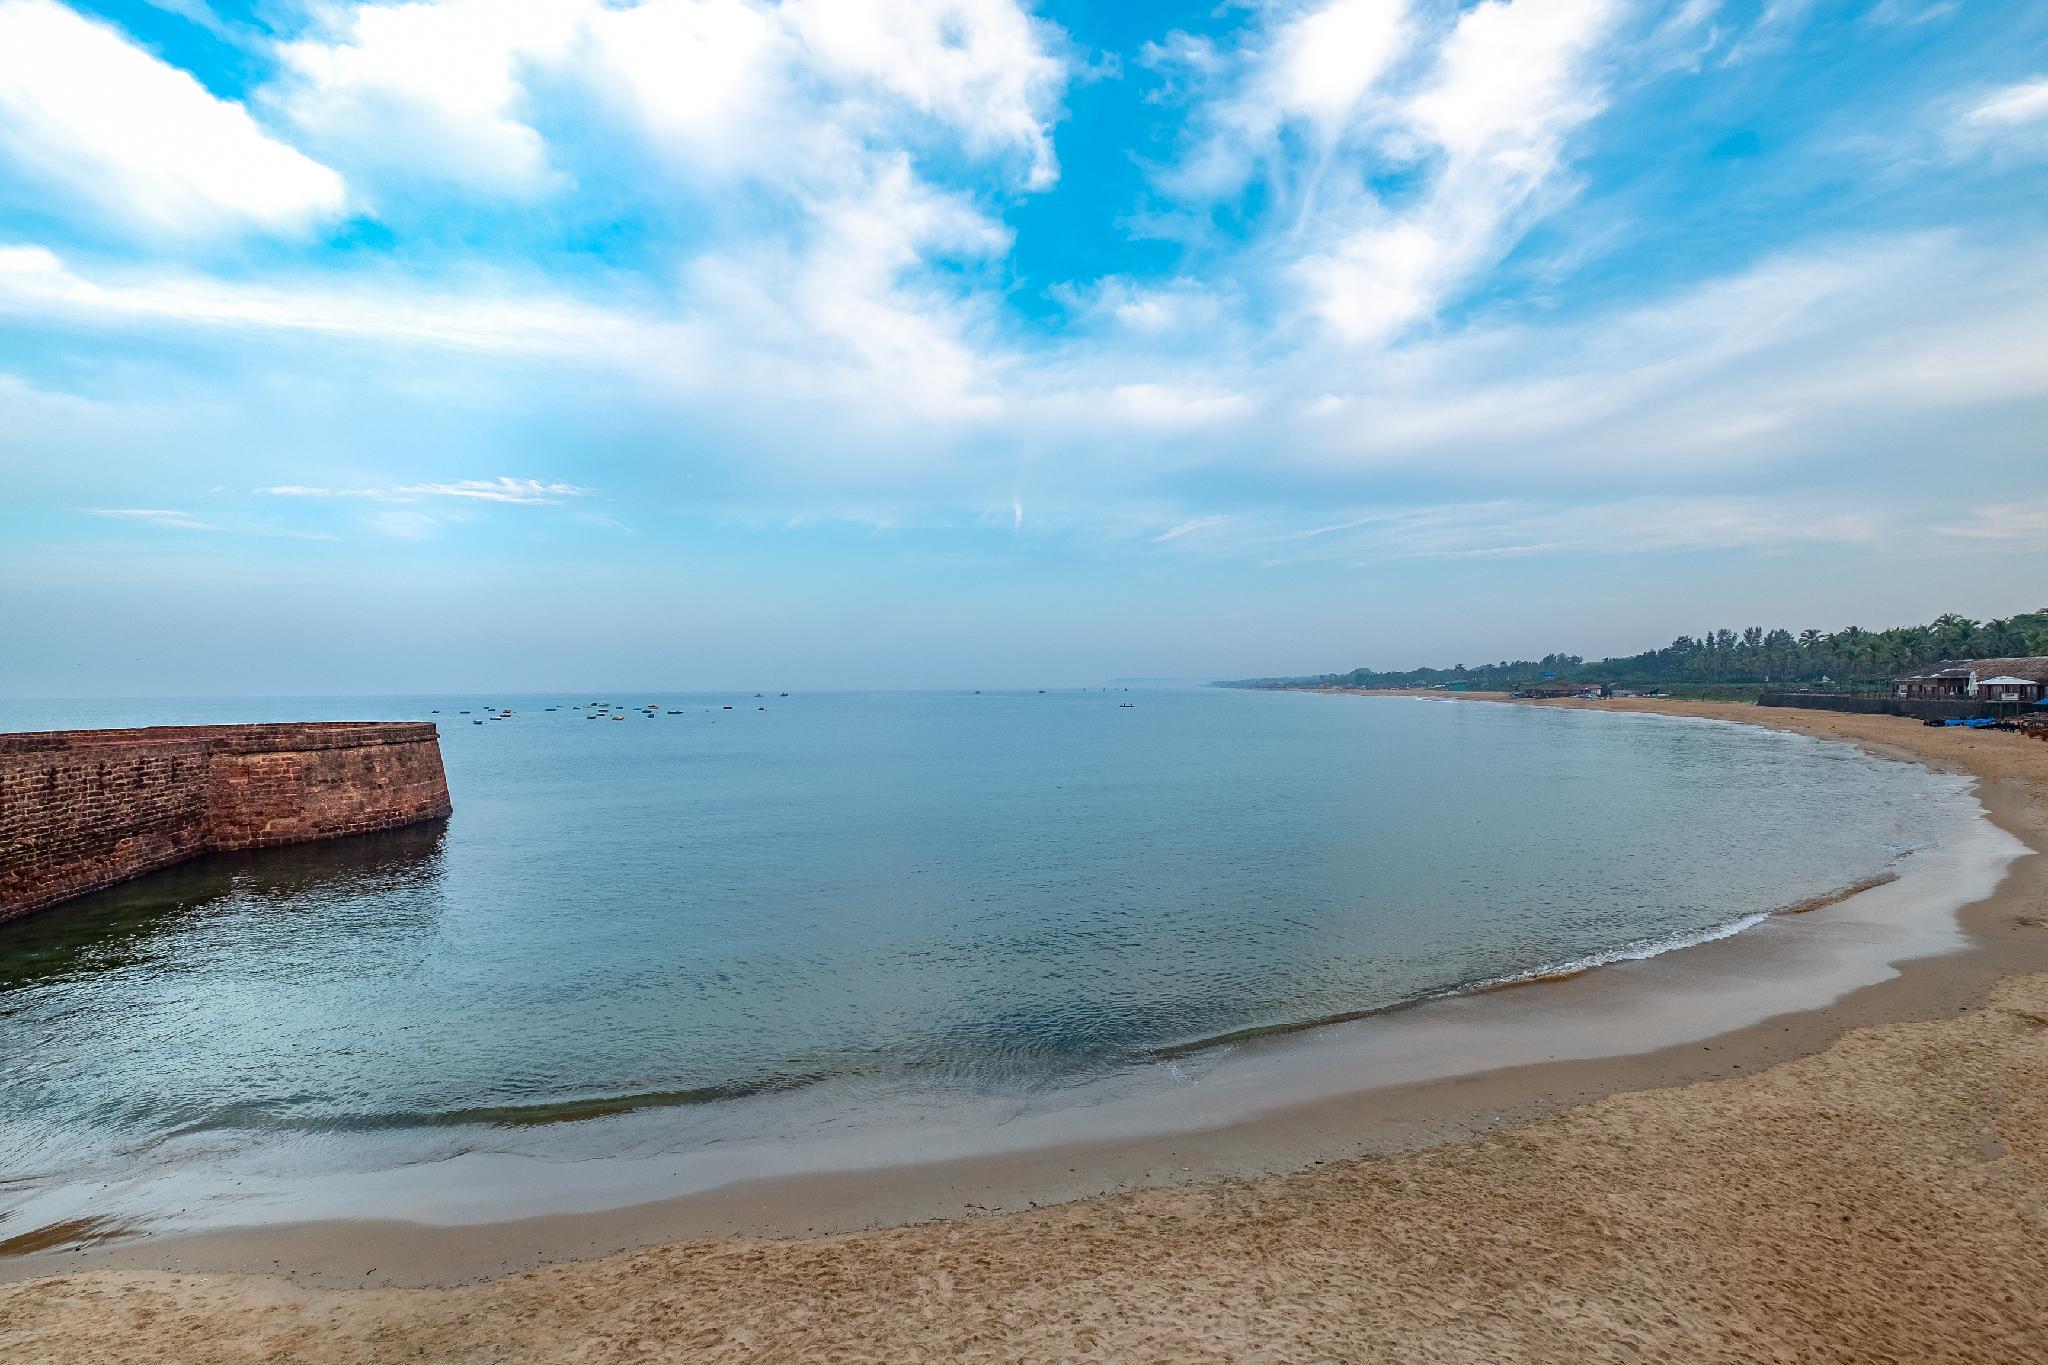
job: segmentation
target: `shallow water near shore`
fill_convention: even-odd
[[[819,1141],[924,1129],[1058,1128],[1066,1110],[1225,1080],[1245,1051],[1201,1042],[1391,1008],[1505,979],[1634,957],[1732,932],[1775,910],[1884,873],[1932,840],[1964,782],[1819,741],[1725,724],[1484,706],[1187,689],[1183,691],[604,698],[658,706],[655,717],[586,721],[585,697],[125,703],[59,707],[0,703],[0,728],[342,717],[439,719],[457,814],[443,826],[184,865],[0,931],[0,1201],[28,1224],[114,1209],[190,1225],[333,1213],[322,1184],[364,1173],[416,1172],[384,1184],[417,1203],[433,1162],[734,1155],[759,1139]],[[490,705],[513,708],[512,719],[472,725]]]

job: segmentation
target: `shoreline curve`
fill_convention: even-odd
[[[1951,1011],[2015,965],[2009,953],[1985,963],[1984,909],[2013,879],[2009,867],[1993,894],[1964,907],[1961,950],[1946,957],[1912,961],[1888,981],[1858,986],[1828,1004],[1637,1052],[1531,1061],[1354,1089],[1223,1116],[1214,1126],[1096,1135],[1083,1141],[963,1155],[912,1156],[901,1164],[826,1168],[736,1177],[681,1195],[590,1210],[449,1223],[338,1219],[198,1233],[59,1250],[0,1260],[0,1280],[101,1265],[141,1269],[280,1269],[309,1282],[335,1282],[333,1265],[377,1250],[389,1283],[446,1284],[490,1273],[693,1236],[746,1233],[780,1236],[900,1224],[1079,1199],[1141,1187],[1278,1175],[1349,1157],[1434,1146],[1623,1090],[1686,1084],[1821,1051],[1852,1026]],[[2037,852],[2043,845],[2040,811],[2024,792],[2005,791],[2000,777],[1964,762],[1946,769],[1971,774],[1992,823]],[[1767,725],[1861,744],[1884,757],[1945,766],[1924,744],[1891,744],[1882,736],[1798,724],[1803,717],[1776,713]],[[1554,990],[1474,993],[1532,997],[1588,988],[1602,973],[1589,969],[1546,984]],[[2048,969],[2048,942],[2029,942],[2025,964]],[[1753,723],[1714,703],[1694,718]],[[1648,961],[1670,962],[1698,949],[1682,949]],[[1687,1053],[1720,1053],[1709,1066]]]

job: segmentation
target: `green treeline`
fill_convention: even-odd
[[[1716,630],[1699,637],[1681,636],[1666,647],[1631,656],[1589,661],[1573,654],[1551,654],[1539,659],[1384,672],[1361,668],[1345,673],[1303,677],[1236,680],[1231,686],[1341,686],[1383,688],[1462,683],[1479,690],[1505,690],[1523,682],[1545,678],[1626,685],[1799,683],[1827,679],[1846,684],[1875,684],[1949,658],[2048,655],[2048,607],[2038,611],[1982,622],[1948,613],[1925,625],[1869,631],[1853,626],[1836,631],[1768,629]]]

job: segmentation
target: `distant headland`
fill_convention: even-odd
[[[1872,631],[1853,626],[1832,632],[1761,628],[1717,629],[1696,637],[1681,635],[1668,646],[1634,655],[1591,660],[1559,651],[1534,659],[1401,670],[1355,669],[1342,673],[1220,681],[1224,687],[1389,689],[1432,688],[1507,691],[1553,683],[1576,683],[1630,689],[1663,688],[1678,696],[1723,700],[1755,700],[1768,688],[1820,686],[1831,692],[1890,695],[1903,679],[1951,660],[2048,656],[2048,607],[1984,622],[1949,613],[1927,624]]]

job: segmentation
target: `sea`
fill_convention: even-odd
[[[813,693],[760,692],[0,702],[0,730],[317,719],[431,720],[438,723],[455,813],[447,820],[373,836],[196,860],[0,928],[0,1211],[88,1212],[119,1190],[135,1205],[236,1217],[237,1183],[285,1189],[287,1172],[416,1164],[479,1149],[586,1155],[679,1150],[852,1125],[999,1122],[1019,1105],[1056,1114],[1064,1096],[1198,1073],[1202,1056],[1245,1039],[1703,941],[1890,869],[1928,838],[1922,815],[1956,780],[1807,737],[1711,721],[1474,703],[1203,688]]]

